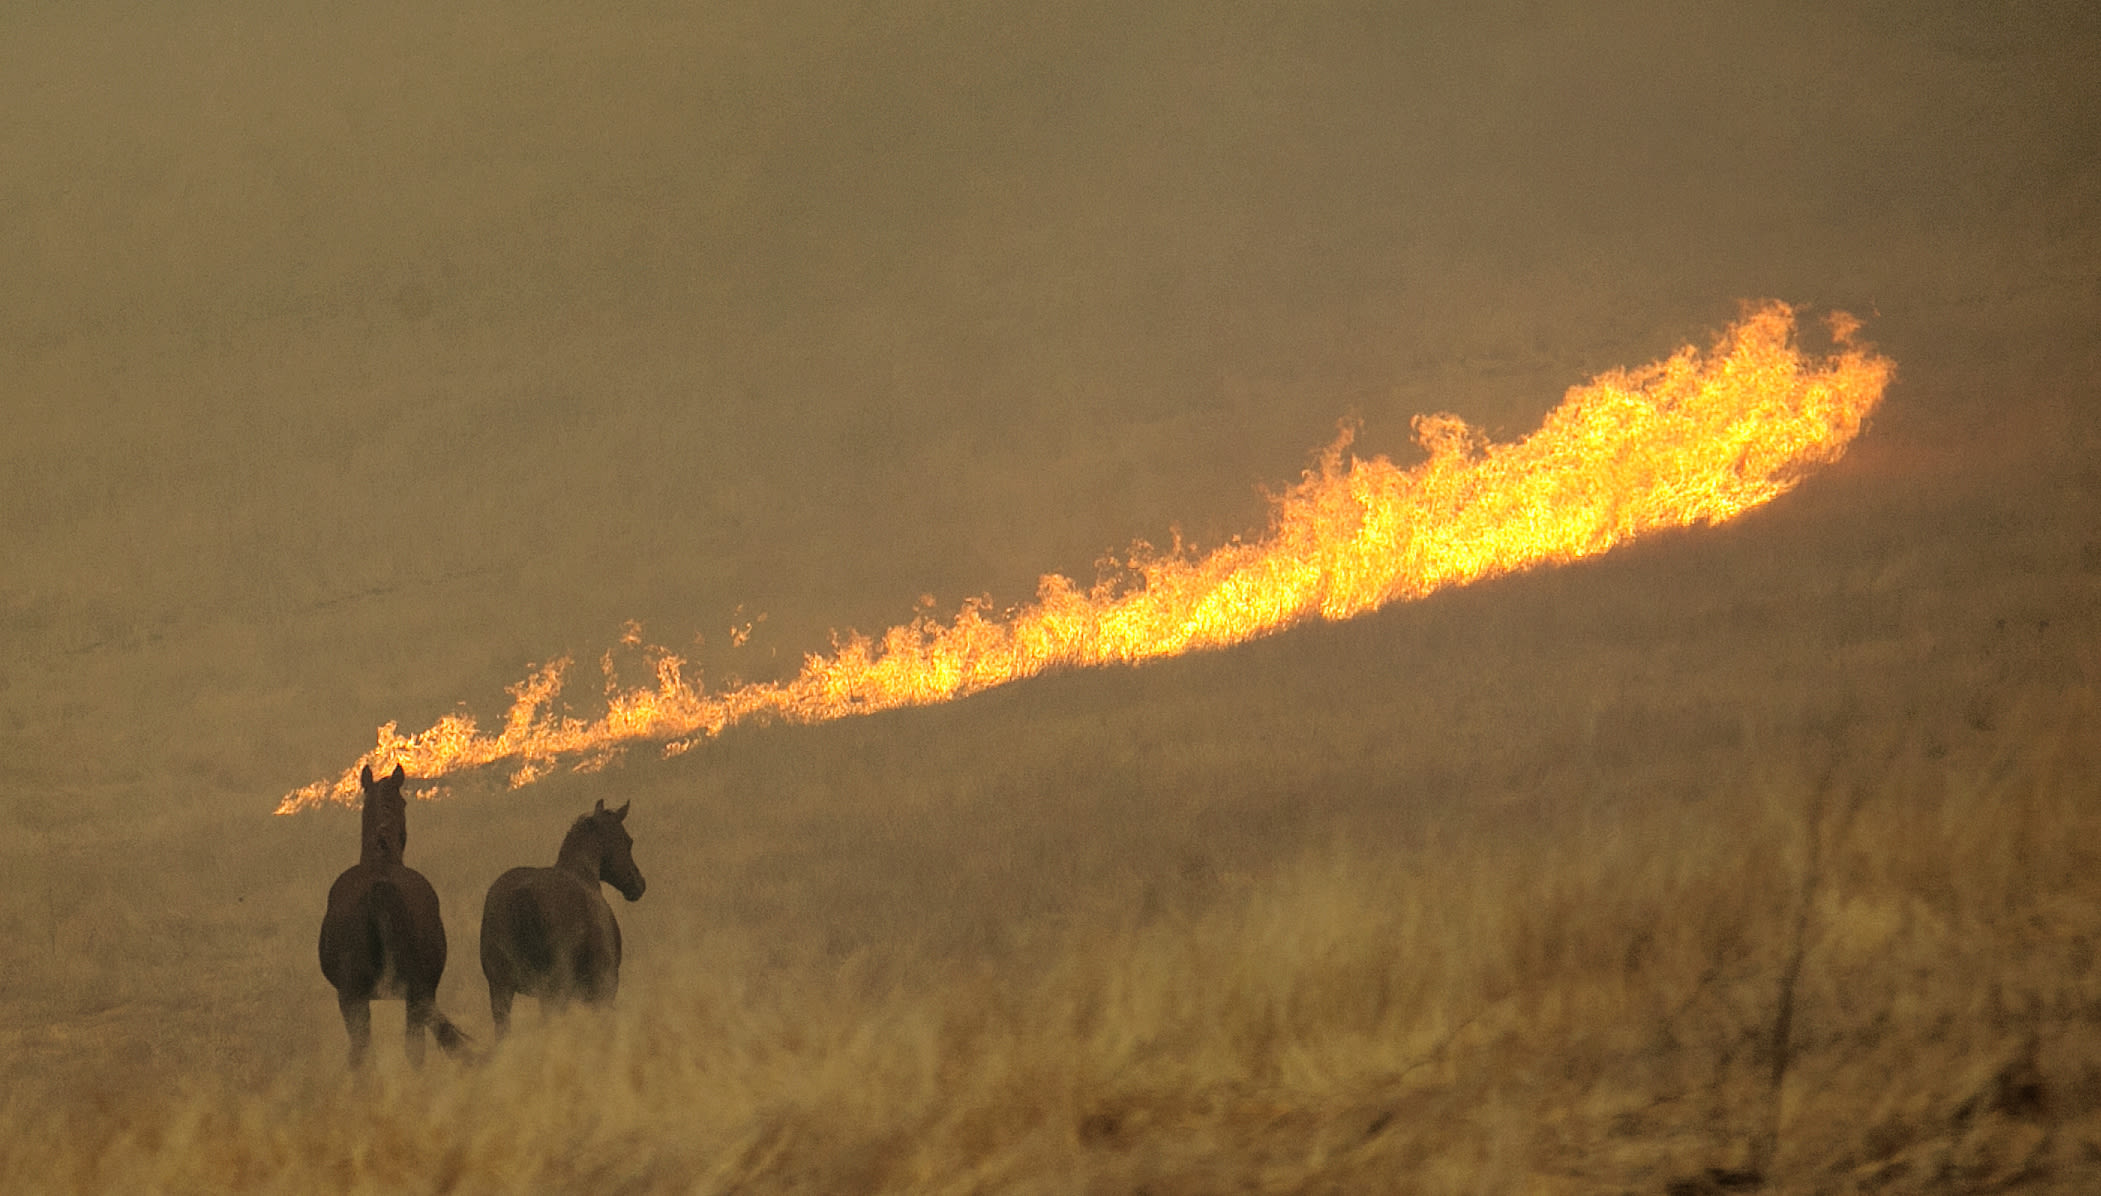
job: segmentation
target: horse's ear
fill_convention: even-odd
[[[631,800],[619,808],[611,812],[616,821],[624,821],[625,818],[631,805]]]
[[[388,779],[398,785],[405,780],[405,768],[401,763],[397,762],[396,768]]]
[[[369,764],[361,767],[360,778],[361,786],[366,789],[372,788],[374,784],[374,779]]]
[[[606,811],[602,798],[595,803],[594,814],[604,814]]]

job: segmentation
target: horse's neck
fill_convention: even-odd
[[[600,880],[602,857],[602,851],[594,836],[587,834],[572,834],[566,837],[559,850],[555,867],[572,872],[595,886]]]
[[[402,813],[399,809],[389,810],[369,800],[361,816],[361,864],[401,863],[403,838],[401,826]]]

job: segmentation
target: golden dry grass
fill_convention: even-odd
[[[1952,756],[1840,726],[1753,757],[1764,766],[1698,801],[1514,833],[1492,816],[1446,817],[1412,850],[1321,849],[1263,876],[1219,876],[1201,893],[1045,932],[990,961],[931,951],[797,958],[730,932],[704,931],[632,968],[615,1012],[535,1020],[486,1061],[411,1072],[388,1050],[374,1074],[349,1079],[324,1055],[256,1088],[208,1073],[164,1091],[114,1084],[53,1108],[14,1094],[0,1147],[0,1189],[11,1191],[914,1192],[1699,1191],[1756,1164],[1778,1191],[2082,1190],[2101,1163],[2101,877],[2094,691],[2018,713],[1988,747]],[[1775,1015],[1784,1000],[1795,1008],[1776,1114],[1772,1084]],[[1783,994],[1786,962],[1800,944],[1799,980]]]
[[[2101,1067],[2096,707],[2101,688],[2101,193],[2093,4],[1146,4],[552,3],[144,6],[83,1],[0,12],[0,348],[0,1191],[1696,1192],[1758,1166],[1775,1192],[2097,1191]],[[327,881],[355,856],[354,817],[268,818],[275,796],[345,763],[384,719],[422,727],[463,701],[486,716],[530,660],[593,659],[632,617],[723,680],[779,676],[836,628],[890,626],[922,595],[1014,599],[1139,537],[1213,545],[1260,528],[1262,498],[1354,411],[1368,452],[1405,452],[1410,416],[1444,410],[1519,436],[1573,383],[1670,352],[1760,296],[1855,311],[1900,373],[1857,451],[1780,502],[1732,524],[1195,659],[1037,680],[957,704],[813,728],[746,727],[692,752],[502,794],[483,778],[413,813],[409,858],[440,890],[454,949],[440,1005],[485,1037],[473,931],[483,888],[508,865],[549,859],[561,828],[595,799],[629,801],[650,896],[620,911],[631,953],[617,1010],[522,1028],[493,1059],[407,1072],[384,1004],[373,1074],[352,1080],[313,942]]]

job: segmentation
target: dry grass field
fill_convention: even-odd
[[[3,1185],[9,1190],[210,1191],[1717,1191],[1750,1169],[1799,1191],[2086,1190],[2101,1161],[2101,896],[2094,690],[2089,686],[1997,714],[2006,732],[1936,746],[1931,730],[1842,717],[1748,754],[1740,776],[1636,810],[1600,801],[1511,830],[1516,801],[1422,820],[1406,844],[1327,844],[1248,871],[1189,857],[1133,900],[1044,922],[998,947],[960,950],[919,934],[899,901],[861,943],[781,942],[701,915],[641,943],[618,1009],[528,1024],[489,1059],[409,1071],[395,1052],[363,1078],[343,1075],[325,1019],[258,1012],[256,1031],[313,1038],[264,1061],[249,1044],[177,1069],[131,1065],[88,1079],[11,1090]],[[191,987],[252,1008],[233,980],[304,970],[243,962],[223,953],[226,975]],[[260,938],[291,951],[307,927],[288,918]],[[121,1005],[84,1033],[116,1039]]]
[[[1303,5],[557,4],[371,5],[301,14],[227,0],[154,13],[90,2],[0,14],[0,1037],[0,1192],[2089,1192],[2101,1187],[2101,423],[2101,27],[2085,5]],[[1140,538],[1212,544],[1261,529],[1265,502],[1354,414],[1362,451],[1406,456],[1410,415],[1453,410],[1505,439],[1525,434],[1572,384],[1709,338],[1748,299],[1857,313],[1897,379],[1851,455],[1746,517],[1213,653],[1025,681],[951,704],[811,726],[744,724],[671,760],[647,751],[510,792],[490,773],[410,808],[407,857],[438,889],[452,945],[439,1005],[477,1041],[471,1057],[405,1064],[398,1002],[375,1009],[375,1066],[354,1076],[314,944],[328,882],[357,856],[357,819],[339,808],[272,818],[279,796],[348,764],[386,720],[416,730],[462,703],[489,719],[533,661],[597,658],[633,618],[716,680],[781,676],[837,628],[877,629],[981,593],[1007,604]],[[476,944],[482,892],[597,801],[627,802],[647,896],[618,908],[629,954],[613,1009],[519,1020],[493,1052]]]
[[[1205,894],[1061,929],[987,959],[859,949],[834,958],[788,958],[745,935],[700,931],[636,969],[617,1014],[567,1018],[519,1036],[489,1063],[346,1079],[313,1065],[241,1085],[213,1073],[160,1091],[109,1078],[57,1110],[13,1097],[8,1189],[472,1191],[1722,1191],[1713,1178],[1757,1164],[1789,1191],[2085,1190],[2101,1159],[2101,980],[2091,958],[2101,919],[2095,872],[2092,696],[2019,742],[1952,761],[1912,749],[1815,778],[1769,778],[1703,804],[1511,842],[1474,817],[1398,852],[1319,851],[1259,879],[1225,874]],[[1821,772],[1836,744],[1798,745]]]

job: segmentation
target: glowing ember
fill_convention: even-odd
[[[687,680],[680,658],[655,649],[655,688],[610,689],[605,714],[588,722],[553,712],[569,661],[555,661],[510,688],[514,701],[500,731],[485,735],[470,714],[449,715],[419,734],[402,737],[392,722],[378,729],[378,743],[333,781],[318,781],[284,796],[279,814],[358,797],[358,768],[391,769],[397,761],[419,780],[501,762],[513,762],[512,787],[528,784],[567,759],[593,769],[630,742],[663,742],[671,755],[754,715],[805,723],[947,700],[1053,669],[1137,661],[1241,642],[1316,616],[1334,621],[1486,576],[1595,554],[1650,530],[1723,521],[1786,492],[1809,468],[1835,461],[1859,431],[1890,379],[1892,363],[1853,344],[1858,322],[1841,313],[1829,319],[1838,350],[1823,360],[1808,359],[1795,347],[1793,309],[1776,302],[1749,313],[1704,357],[1691,347],[1636,371],[1615,371],[1570,391],[1537,432],[1512,444],[1488,444],[1478,430],[1449,415],[1418,417],[1414,429],[1429,458],[1413,468],[1348,456],[1348,429],[1276,504],[1267,535],[1202,555],[1139,553],[1133,582],[1103,581],[1084,593],[1062,575],[1043,576],[1035,602],[1000,616],[971,601],[946,625],[921,616],[872,640],[853,634],[827,655],[809,655],[795,678],[709,693]]]

